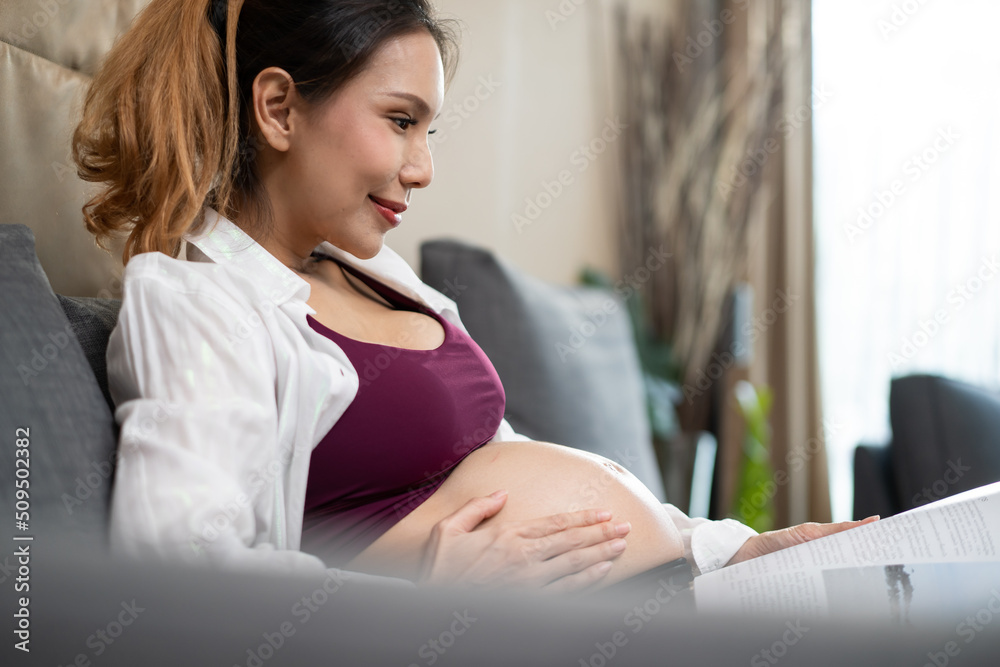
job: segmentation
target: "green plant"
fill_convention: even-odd
[[[739,489],[734,499],[732,515],[759,532],[771,530],[774,524],[773,497],[774,484],[770,453],[771,431],[768,419],[772,404],[772,391],[765,385],[756,388],[749,382],[739,381],[734,388],[739,410],[746,424]]]

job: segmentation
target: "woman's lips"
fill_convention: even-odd
[[[398,212],[389,206],[405,209],[405,205],[399,205],[383,200],[377,199],[369,194],[369,198],[372,202],[376,210],[394,227],[398,226],[402,221],[401,215],[402,211]]]

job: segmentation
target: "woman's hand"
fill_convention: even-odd
[[[873,522],[879,519],[877,515],[858,521],[849,521],[837,523],[806,523],[779,530],[765,532],[748,539],[727,564],[731,565],[819,538]]]
[[[450,584],[483,588],[517,585],[557,592],[577,591],[593,585],[611,570],[611,561],[625,550],[625,540],[620,539],[631,530],[630,523],[612,524],[610,512],[590,510],[559,514],[536,519],[493,524],[475,530],[480,523],[500,511],[507,499],[506,491],[499,491],[489,496],[475,498],[434,526],[425,554],[418,583],[431,585]]]

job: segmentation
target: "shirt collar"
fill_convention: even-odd
[[[213,262],[234,267],[249,278],[278,304],[294,299],[304,302],[309,299],[311,285],[274,256],[237,225],[211,207],[206,207],[204,224],[199,232],[186,234],[183,240],[197,248]],[[457,318],[457,308],[455,302],[422,282],[412,269],[396,252],[384,244],[376,256],[369,259],[361,259],[324,240],[315,250],[342,260],[378,281],[437,311],[450,310]]]

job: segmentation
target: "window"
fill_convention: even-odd
[[[885,442],[889,439],[888,396],[891,377],[926,371],[994,388],[1000,378],[1000,172],[1000,3],[987,0],[813,0],[814,85],[829,90],[829,99],[815,114],[815,198],[817,303],[821,376],[825,416],[836,424],[827,438],[835,520],[850,518],[853,494],[852,451],[859,442]]]

